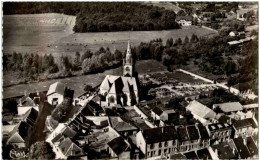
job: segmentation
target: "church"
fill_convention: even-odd
[[[113,106],[117,104],[119,104],[123,106],[131,106],[138,103],[139,101],[138,89],[136,76],[135,71],[133,58],[131,53],[131,49],[130,42],[128,42],[128,46],[127,50],[126,57],[123,61],[123,75],[121,76],[107,75],[103,81],[100,86],[100,94],[104,96],[105,98],[106,103],[104,103],[108,106]]]

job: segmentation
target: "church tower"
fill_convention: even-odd
[[[131,52],[131,48],[129,40],[128,42],[128,46],[127,50],[126,57],[123,62],[123,76],[130,77],[134,76],[134,67],[133,58]]]

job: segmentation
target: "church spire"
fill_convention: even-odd
[[[134,69],[133,63],[133,60],[131,52],[131,47],[130,42],[128,39],[128,44],[126,56],[124,63],[124,70],[123,75],[126,76],[131,76],[132,78]]]

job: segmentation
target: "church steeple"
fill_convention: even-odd
[[[128,45],[127,49],[126,58],[124,61],[124,65],[123,68],[124,66],[123,76],[128,76],[132,77],[134,72],[133,61],[133,60],[131,52],[131,48],[130,41],[128,41]]]

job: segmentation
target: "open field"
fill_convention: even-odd
[[[176,14],[181,10],[183,10],[181,8],[175,5],[170,2],[144,2],[143,4],[155,6],[169,10],[171,10],[175,12]]]
[[[16,97],[24,94],[24,91],[27,91],[27,93],[39,91],[47,91],[50,85],[54,82],[59,81],[66,84],[71,89],[75,90],[75,95],[76,97],[84,93],[84,87],[87,83],[88,84],[92,86],[95,86],[101,83],[105,77],[105,76],[109,74],[114,75],[121,75],[122,73],[122,67],[118,67],[118,68],[108,70],[102,73],[86,75],[74,77],[70,77],[62,79],[57,79],[47,80],[43,82],[34,83],[26,84],[21,84],[8,87],[3,87],[3,98],[5,98]],[[145,60],[143,61],[138,61],[136,65],[137,67],[138,65],[137,71],[140,73],[138,74],[151,73],[165,71],[166,67],[161,64],[161,63],[154,60]],[[5,76],[4,80],[8,81],[8,79],[5,79],[6,78]],[[151,64],[153,64],[153,67],[150,67]],[[146,68],[150,68],[147,71]]]
[[[128,39],[130,36],[131,43],[134,47],[142,42],[148,42],[154,39],[161,38],[165,44],[167,39],[172,37],[174,39],[180,38],[184,39],[186,35],[190,38],[193,33],[199,36],[211,36],[216,34],[209,30],[193,26],[174,30],[152,31],[108,32],[86,33],[73,33],[72,29],[75,17],[58,14],[37,14],[35,15],[4,15],[3,20],[3,52],[6,54],[12,54],[14,51],[24,53],[36,53],[40,54],[51,53],[55,56],[63,54],[69,55],[74,54],[77,50],[81,53],[85,52],[88,49],[94,51],[98,50],[101,46],[105,47],[109,47],[111,51],[118,49],[122,51],[126,49]]]

